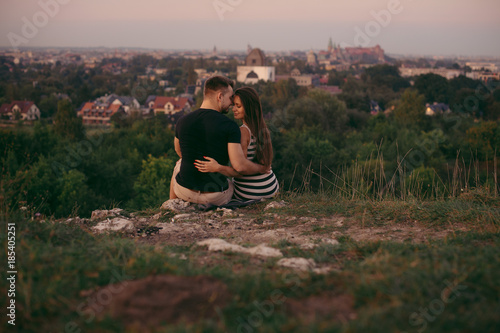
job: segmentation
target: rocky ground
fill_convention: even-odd
[[[94,211],[90,219],[73,218],[64,222],[81,225],[95,233],[118,232],[139,242],[159,246],[178,246],[189,250],[171,254],[182,260],[187,260],[203,267],[213,267],[219,265],[230,265],[234,272],[256,269],[269,269],[277,272],[291,270],[298,274],[325,274],[342,271],[345,260],[355,259],[356,253],[341,253],[336,263],[324,263],[290,254],[314,249],[320,245],[325,248],[339,246],[339,240],[366,241],[385,241],[423,243],[435,239],[444,238],[458,231],[467,231],[463,226],[452,229],[425,227],[414,221],[377,225],[358,219],[335,216],[322,217],[306,216],[291,216],[288,212],[289,204],[282,201],[274,201],[232,210],[224,209],[201,211],[194,206],[177,199],[165,202],[160,210],[151,215],[144,213],[128,213],[120,209]],[[174,323],[184,320],[188,322],[196,321],[188,316],[193,313],[203,313],[202,317],[211,318],[217,315],[218,308],[223,308],[231,298],[225,285],[210,276],[187,277],[166,275],[162,276],[151,276],[140,280],[128,281],[94,290],[82,291],[82,296],[98,299],[104,294],[120,289],[119,297],[115,297],[102,310],[104,314],[110,313],[113,317],[140,331],[155,330],[157,318],[162,318]],[[356,318],[353,295],[326,292],[303,299],[288,299],[285,307],[292,316],[307,322],[319,317],[336,313],[334,320],[345,322]],[[245,256],[246,260],[239,262],[230,254]],[[190,311],[194,307],[200,307],[196,312]]]
[[[284,256],[280,250],[285,245],[305,250],[312,249],[320,245],[339,245],[338,238],[348,238],[354,241],[386,241],[424,243],[430,240],[444,238],[458,231],[468,231],[465,227],[456,226],[452,229],[423,226],[416,221],[407,221],[402,223],[386,224],[381,226],[365,225],[364,221],[337,216],[321,217],[305,216],[301,217],[291,216],[282,212],[288,205],[285,201],[276,201],[235,209],[224,208],[205,212],[179,199],[164,202],[160,212],[152,216],[142,216],[138,214],[129,214],[120,209],[94,211],[90,220],[78,219],[69,219],[67,223],[92,224],[98,223],[91,228],[95,233],[108,232],[120,232],[136,238],[141,242],[158,245],[198,246],[200,251],[235,252],[263,258]],[[319,267],[309,259],[298,258],[294,261],[289,258],[278,261],[279,265],[300,270],[309,270],[326,273],[330,269]]]

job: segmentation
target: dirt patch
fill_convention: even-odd
[[[154,244],[183,245],[190,245],[209,238],[220,238],[235,244],[254,246],[260,244],[274,245],[284,241],[296,246],[306,249],[312,249],[314,245],[320,243],[333,244],[333,240],[343,237],[349,237],[355,241],[385,241],[423,243],[433,239],[441,239],[452,236],[458,231],[469,231],[464,226],[454,226],[453,229],[449,228],[424,226],[415,221],[411,223],[391,223],[381,226],[364,226],[358,221],[336,216],[318,219],[311,217],[298,217],[274,214],[258,218],[246,215],[235,218],[216,217],[193,213],[189,219],[155,224],[162,228],[159,233],[149,237],[144,237],[141,241]]]
[[[293,317],[297,318],[301,321],[306,324],[312,323],[322,319],[331,320],[344,323],[356,318],[356,314],[354,310],[354,296],[343,294],[339,295],[332,292],[326,292],[320,295],[315,295],[302,299],[288,299],[286,303],[287,312]]]
[[[223,308],[231,298],[226,285],[212,277],[200,276],[192,277],[163,275],[161,276],[151,276],[140,280],[128,281],[113,285],[109,285],[96,291],[90,298],[89,304],[99,304],[103,305],[100,317],[107,315],[123,323],[128,327],[132,327],[145,331],[158,327],[164,324],[175,324],[183,321],[192,323],[202,319],[215,317],[218,308]]]

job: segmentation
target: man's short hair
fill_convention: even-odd
[[[219,90],[223,90],[225,91],[230,85],[233,89],[234,87],[234,82],[228,78],[223,76],[213,76],[208,79],[205,83],[204,90],[204,95],[207,95],[207,93],[221,91]]]

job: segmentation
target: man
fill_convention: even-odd
[[[234,169],[241,174],[248,175],[267,172],[267,168],[262,165],[253,163],[246,159],[241,146],[241,133],[236,123],[225,116],[232,104],[234,82],[224,76],[214,76],[206,81],[204,89],[204,100],[199,109],[180,118],[176,126],[176,133],[174,141],[175,149],[181,159],[176,164],[171,181],[170,199],[177,197],[190,202],[204,204],[223,205],[230,201],[234,191],[233,183],[220,173],[203,173],[198,171],[194,164],[196,159],[201,160],[206,156],[213,157],[220,165],[227,165],[229,161]]]

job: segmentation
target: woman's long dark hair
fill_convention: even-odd
[[[242,105],[244,108],[245,114],[244,119],[250,130],[256,139],[256,153],[255,158],[257,162],[267,166],[271,165],[273,157],[273,153],[272,144],[269,131],[263,117],[261,102],[257,92],[252,87],[244,87],[237,89],[233,94],[240,97]]]

